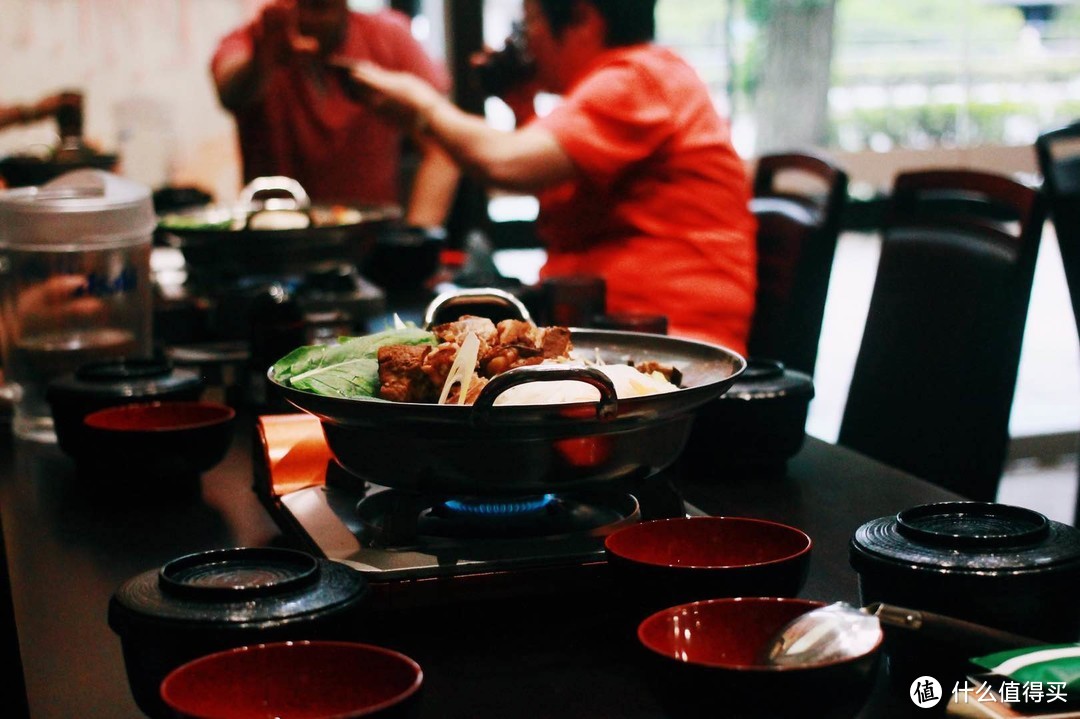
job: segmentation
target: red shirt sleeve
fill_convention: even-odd
[[[594,73],[573,89],[563,102],[539,122],[554,135],[559,144],[589,181],[602,186],[608,186],[616,175],[636,163],[655,154],[670,137],[673,131],[672,104],[664,98],[662,90],[648,73],[635,66],[618,61]]]
[[[211,60],[210,67],[212,75],[216,78],[223,62],[237,56],[250,57],[253,51],[253,42],[250,23],[234,30],[223,37],[220,41]]]

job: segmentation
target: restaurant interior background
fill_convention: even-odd
[[[659,0],[658,40],[678,49],[695,66],[712,91],[719,109],[731,117],[736,147],[748,161],[765,152],[802,147],[821,148],[850,173],[852,200],[866,202],[886,192],[899,169],[945,166],[977,167],[1037,180],[1033,140],[1041,132],[1080,118],[1080,0]],[[216,102],[208,71],[209,58],[222,34],[251,17],[266,0],[0,0],[0,65],[8,70],[0,94],[0,103],[28,102],[53,91],[76,88],[85,94],[85,136],[96,148],[119,153],[121,173],[152,186],[196,186],[222,202],[234,199],[241,185],[232,121]],[[1029,506],[1068,522],[1077,483],[1076,450],[1080,435],[1080,349],[1052,229],[1048,224],[1039,259],[1012,421],[1014,451],[1000,500]],[[830,287],[808,430],[822,439],[835,440],[875,269],[878,238],[871,232],[852,227],[841,239]],[[415,12],[414,33],[438,57],[447,53],[446,28],[460,7],[479,8],[481,0],[414,0],[392,4]],[[483,0],[482,42],[497,48],[520,13],[520,0]],[[55,127],[45,122],[0,133],[0,155],[55,143]],[[542,259],[541,249],[502,252],[499,265],[528,281]],[[527,219],[536,208],[529,198],[497,198],[491,209],[495,220]],[[496,100],[483,105],[492,123],[507,124],[509,112]],[[351,0],[357,10],[381,7],[384,0]]]

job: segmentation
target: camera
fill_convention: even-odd
[[[534,61],[528,49],[521,23],[515,23],[501,50],[489,53],[482,63],[474,66],[474,75],[482,91],[489,96],[499,96],[516,85],[530,80],[536,74]]]

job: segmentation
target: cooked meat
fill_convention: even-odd
[[[486,347],[498,343],[498,335],[496,327],[490,319],[468,315],[464,315],[459,320],[435,326],[431,329],[441,343],[453,343],[459,345],[463,342],[468,333],[475,333],[481,341],[481,351]]]
[[[637,370],[645,374],[650,374],[653,372],[659,372],[671,383],[677,386],[681,386],[682,378],[682,374],[676,367],[655,361],[646,361],[634,365]]]
[[[424,401],[435,401],[438,397],[443,385],[446,381],[452,366],[457,356],[459,345],[454,343],[444,342],[430,352],[424,359],[423,370],[431,382],[434,389],[432,398]]]
[[[573,348],[569,329],[561,326],[553,326],[555,327],[538,328],[539,338],[538,346],[542,348],[544,358],[551,358],[568,357]]]
[[[518,320],[503,320],[496,326],[498,338],[497,343],[501,345],[516,345],[520,344],[537,347],[535,333],[537,329],[534,324]]]
[[[540,349],[544,358],[567,358],[572,348],[569,329],[565,327],[538,327],[530,323],[517,320],[504,320],[497,325],[498,337],[497,345],[510,345],[521,347]]]
[[[429,401],[433,392],[437,398],[438,390],[423,369],[424,361],[433,348],[429,345],[391,345],[379,348],[378,353],[380,387],[379,396],[384,399],[403,402],[420,402]]]
[[[544,358],[541,350],[534,347],[522,345],[499,345],[492,348],[480,358],[479,365],[481,375],[489,378],[513,368],[525,365],[541,363]]]
[[[481,375],[489,378],[513,368],[521,366],[541,363],[544,359],[568,357],[571,347],[569,329],[560,327],[539,328],[530,323],[518,320],[504,320],[497,324],[498,343],[482,354],[480,362]]]
[[[391,346],[381,348],[378,353],[380,388],[380,397],[396,401],[415,402],[437,402],[461,345],[471,332],[480,340],[477,365],[465,402],[472,403],[489,378],[516,367],[541,363],[544,359],[568,357],[572,347],[569,330],[564,327],[539,328],[532,324],[518,320],[505,320],[496,325],[486,318],[465,315],[456,321],[434,326],[432,330],[440,342],[438,346]],[[456,402],[460,388],[456,385],[450,392],[447,402]]]

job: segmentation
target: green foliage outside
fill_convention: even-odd
[[[900,108],[892,107],[854,110],[833,118],[829,142],[830,146],[842,146],[851,142],[851,135],[857,136],[864,146],[918,148],[931,146],[952,147],[964,145],[998,144],[1006,134],[1007,124],[1013,117],[1029,115],[1031,108],[1019,103],[972,103],[961,105],[954,103],[931,104]],[[1062,103],[1060,110],[1066,117],[1080,117],[1080,100]],[[848,133],[849,137],[841,138],[839,133]],[[1057,123],[1045,123],[1047,127]]]
[[[1077,101],[1064,96],[1017,101],[1016,90],[1038,84],[1062,88],[1080,76],[1080,0],[1059,9],[1054,19],[1042,29],[1041,42],[1025,29],[1022,13],[1002,0],[836,0],[836,23],[831,73],[833,88],[877,88],[886,94],[898,87],[908,85],[961,87],[965,93],[977,86],[1006,87],[999,102],[980,101],[975,91],[967,104],[931,100],[918,107],[833,108],[831,138],[851,150],[870,143],[872,137],[887,137],[898,146],[986,142],[1002,142],[1010,117],[1024,117],[1044,127],[1079,117]],[[659,0],[657,8],[660,39],[696,56],[694,62],[715,92],[729,95],[736,112],[752,113],[762,55],[763,26],[778,5],[816,5],[829,0]],[[716,61],[701,63],[697,58],[711,58]]]

